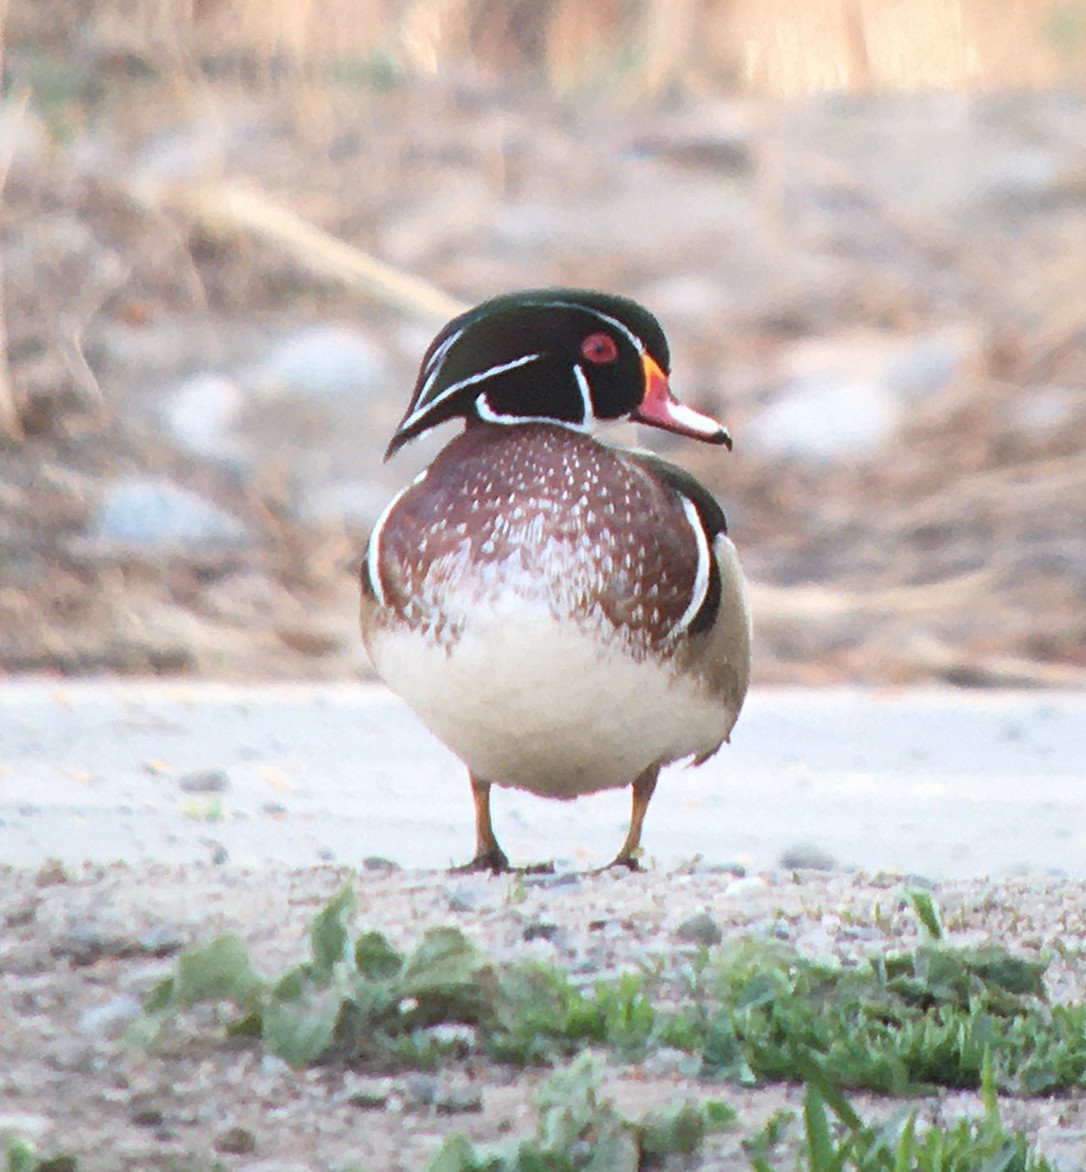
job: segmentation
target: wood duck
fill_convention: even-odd
[[[637,870],[644,817],[662,766],[685,758],[702,764],[728,739],[749,686],[751,630],[744,581],[723,513],[715,498],[687,472],[648,452],[605,445],[590,434],[597,422],[627,418],[730,449],[731,437],[721,424],[679,402],[668,387],[669,351],[663,331],[651,313],[624,297],[571,289],[542,289],[497,297],[452,320],[426,351],[410,403],[384,458],[443,421],[462,417],[467,425],[382,512],[370,536],[362,574],[362,637],[378,674],[468,767],[475,809],[477,854],[463,870],[508,870],[509,863],[494,834],[489,803],[493,783],[559,799],[632,785],[630,830],[614,862]]]

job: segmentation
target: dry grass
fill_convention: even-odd
[[[458,311],[441,287],[467,292],[496,288],[510,276],[482,237],[461,236],[459,220],[439,248],[440,219],[414,254],[387,248],[381,235],[405,189],[420,199],[409,220],[422,224],[435,206],[418,193],[456,185],[466,159],[493,204],[529,189],[548,200],[556,171],[576,177],[586,139],[548,127],[526,80],[613,101],[679,90],[696,97],[740,90],[785,93],[821,85],[867,90],[926,84],[1033,84],[1082,66],[1081,40],[1051,38],[1054,1],[915,0],[907,6],[859,0],[733,0],[318,0],[13,0],[7,14],[13,72],[34,90],[30,114],[46,121],[60,143],[94,116],[112,119],[119,140],[154,142],[159,131],[261,111],[268,139],[251,158],[195,151],[196,167],[180,176],[120,168],[97,187],[65,177],[60,149],[32,176],[12,170],[5,222],[36,250],[32,280],[8,258],[6,315],[13,383],[6,383],[0,328],[0,443],[24,429],[22,474],[6,503],[13,533],[39,533],[39,556],[56,571],[48,585],[5,592],[9,665],[146,671],[149,664],[285,664],[274,646],[244,659],[251,631],[232,644],[169,633],[163,655],[123,624],[139,596],[158,617],[165,580],[122,578],[111,592],[83,565],[55,565],[56,550],[85,524],[90,485],[118,460],[167,461],[156,446],[130,456],[87,359],[105,322],[149,322],[193,305],[247,315],[292,303],[353,314],[338,285],[432,321]],[[1081,602],[1082,438],[1086,404],[1075,407],[1059,436],[1024,431],[1015,421],[1034,388],[1083,386],[1086,230],[1071,211],[1034,220],[999,244],[877,192],[853,158],[814,144],[787,163],[847,215],[858,271],[827,300],[837,320],[811,319],[803,331],[849,327],[922,332],[932,324],[936,276],[953,275],[981,338],[957,392],[916,413],[892,461],[820,477],[800,467],[764,468],[737,452],[723,485],[694,452],[689,460],[726,499],[747,501],[743,541],[762,558],[759,606],[763,677],[782,680],[954,678],[982,682],[1082,683],[1085,665]],[[206,487],[268,537],[261,572],[303,597],[344,568],[329,610],[348,615],[357,589],[343,532],[328,538],[303,531],[265,484],[246,502],[210,478]],[[811,248],[811,224],[789,222],[786,167],[771,136],[756,137],[752,177],[779,224],[779,249]],[[555,247],[530,277],[633,288],[650,257],[583,260]],[[729,337],[737,368],[774,364],[789,306],[763,319],[738,316]],[[83,434],[76,472],[43,508],[35,442]],[[1047,192],[1057,210],[1081,203],[1083,168],[1073,159]],[[705,369],[720,361],[718,335],[705,327],[685,340]],[[600,162],[566,198],[592,200],[619,163]],[[438,84],[405,84],[372,100],[383,67],[408,78],[444,71]],[[290,671],[349,671],[346,654],[291,659]],[[659,261],[666,271],[701,270],[698,241]],[[289,646],[320,641],[290,614],[275,623]],[[473,69],[517,78],[520,84],[459,85]],[[513,90],[497,147],[485,122]],[[198,598],[201,587],[180,571],[170,580],[177,597]],[[57,646],[37,645],[42,613],[52,616]],[[1066,0],[1061,17],[1070,31],[1086,0]],[[860,245],[869,231],[884,256],[876,265]],[[504,155],[504,141],[532,146]],[[398,258],[402,272],[374,258]]]
[[[22,440],[23,434],[9,367],[6,322],[3,311],[4,295],[4,275],[3,258],[0,254],[0,431],[12,440]],[[7,0],[0,0],[0,85],[7,79],[4,70],[4,59]],[[4,187],[10,162],[10,150],[0,153],[0,198]],[[26,105],[26,97],[17,97],[10,105],[9,118],[18,119]]]
[[[208,186],[146,187],[132,193],[140,202],[158,214],[170,210],[184,215],[207,236],[229,238],[250,234],[270,244],[305,267],[310,274],[335,281],[362,296],[428,321],[441,323],[471,308],[427,281],[389,265],[318,228],[255,189],[225,184]]]
[[[187,86],[194,86],[209,58],[244,63],[249,80],[277,86],[333,76],[359,78],[386,71],[418,76],[468,64],[492,72],[534,73],[557,91],[600,89],[627,99],[675,89],[695,94],[742,91],[781,97],[815,90],[892,91],[934,87],[1017,88],[1081,83],[1086,74],[1086,0],[627,0],[111,0],[90,4],[97,37]]]

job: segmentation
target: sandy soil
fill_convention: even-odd
[[[355,865],[367,856],[383,856],[404,867],[440,869],[468,859],[473,843],[472,811],[464,767],[386,688],[371,684],[236,685],[154,680],[0,681],[0,860],[34,867],[55,856],[67,862],[228,862],[237,866]],[[790,866],[899,871],[940,879],[1041,873],[1078,878],[1086,875],[1086,698],[1075,692],[973,692],[947,689],[754,689],[728,747],[700,768],[669,767],[650,808],[643,842],[652,865],[670,871],[696,858],[757,873]],[[588,869],[612,858],[629,824],[629,790],[615,790],[565,803],[500,788],[492,800],[497,836],[519,865],[550,859],[567,868]]]

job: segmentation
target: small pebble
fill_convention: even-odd
[[[263,1074],[276,1077],[281,1077],[289,1074],[292,1068],[285,1060],[275,1055],[265,1054],[261,1058],[260,1066]]]
[[[81,1034],[105,1040],[115,1040],[123,1035],[129,1024],[142,1014],[142,1004],[140,1000],[128,994],[120,994],[102,1004],[85,1010],[78,1019],[77,1028]]]
[[[433,1105],[437,1113],[446,1115],[476,1113],[483,1112],[483,1099],[481,1091],[471,1087],[451,1087],[443,1090],[436,1096]]]
[[[380,856],[368,856],[362,860],[362,869],[368,872],[388,874],[402,870],[402,866],[394,861]]]
[[[68,1155],[58,1155],[37,1160],[33,1165],[34,1172],[79,1172],[79,1163],[75,1157]]]
[[[167,398],[162,413],[163,421],[176,441],[197,456],[230,462],[240,456],[242,448],[235,434],[235,426],[246,403],[245,392],[235,381],[223,375],[210,372],[199,372],[184,380]]]
[[[837,865],[836,861],[830,853],[814,844],[808,843],[797,843],[785,850],[780,857],[779,862],[780,867],[787,870],[805,870],[828,871],[834,870]]]
[[[38,902],[28,901],[14,907],[5,914],[3,923],[6,928],[12,929],[25,926],[35,921],[38,909]]]
[[[523,939],[528,942],[538,939],[553,941],[558,934],[559,930],[558,925],[552,922],[538,921],[526,926],[523,931]]]
[[[449,887],[448,904],[450,910],[457,912],[471,912],[497,902],[494,885],[487,880],[473,880],[450,883]]]
[[[227,1154],[247,1154],[256,1150],[256,1137],[249,1129],[242,1127],[231,1127],[215,1138],[214,1146],[217,1151]]]
[[[429,1106],[433,1105],[437,1097],[439,1085],[437,1076],[415,1072],[407,1076],[404,1085],[404,1097],[407,1104],[411,1106]]]
[[[576,890],[582,886],[582,877],[574,871],[566,869],[559,871],[550,871],[543,870],[524,875],[524,885],[544,889],[551,889],[568,887]],[[549,864],[540,864],[541,867],[552,866]]]
[[[185,792],[192,793],[223,793],[229,788],[229,778],[225,771],[220,769],[210,769],[186,774],[178,779],[178,787]]]
[[[19,1136],[31,1142],[41,1142],[52,1128],[52,1121],[48,1116],[29,1113],[12,1112],[0,1114],[0,1136]]]
[[[235,548],[249,543],[250,537],[242,523],[210,501],[172,482],[152,477],[133,476],[112,483],[104,492],[90,527],[94,537],[101,542],[151,550],[172,549],[214,549]]]
[[[353,326],[328,321],[300,327],[280,338],[266,356],[256,380],[269,390],[317,400],[344,396],[353,400],[373,396],[389,379],[389,366],[383,347],[368,334]]]
[[[691,1060],[694,1056],[687,1052],[672,1047],[662,1046],[651,1051],[639,1065],[641,1070],[646,1076],[670,1078],[676,1075],[690,1075]],[[699,1066],[701,1059],[696,1059]]]
[[[358,1087],[349,1094],[346,1101],[351,1105],[363,1110],[383,1110],[386,1106],[390,1096],[390,1088],[385,1080],[378,1080]]]
[[[427,1029],[426,1034],[440,1044],[446,1046],[451,1046],[458,1043],[466,1048],[470,1048],[476,1043],[478,1032],[475,1026],[464,1023],[457,1023],[440,1023]]]
[[[149,928],[138,937],[137,943],[141,952],[157,958],[169,957],[184,948],[184,942],[172,927],[164,924],[156,924]]]
[[[738,898],[746,898],[767,889],[768,885],[764,877],[755,875],[753,876],[743,876],[734,880],[726,886],[723,893],[725,897]]]
[[[723,936],[722,930],[716,920],[708,912],[700,912],[683,921],[678,927],[675,934],[680,940],[690,943],[708,946],[712,946],[721,943]]]
[[[123,941],[102,931],[94,923],[75,923],[64,936],[57,940],[52,949],[53,956],[66,958],[76,967],[87,967],[106,957],[116,957],[133,950],[131,942]]]
[[[786,921],[779,919],[775,919],[770,927],[770,935],[776,939],[785,940],[790,940],[793,934],[790,926]]]
[[[40,887],[67,884],[71,882],[71,878],[62,861],[55,858],[51,858],[44,861],[35,876],[35,884]]]
[[[717,864],[713,864],[707,865],[704,869],[707,874],[730,874],[737,878],[744,878],[747,874],[747,870],[745,865],[737,861],[730,861]]]

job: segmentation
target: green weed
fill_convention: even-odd
[[[737,1119],[734,1110],[723,1101],[683,1102],[637,1121],[626,1119],[609,1099],[600,1095],[601,1070],[591,1054],[583,1054],[566,1069],[556,1072],[541,1088],[537,1097],[538,1117],[534,1136],[526,1141],[475,1146],[459,1133],[447,1138],[427,1166],[426,1172],[600,1172],[634,1172],[656,1166],[671,1155],[694,1155],[709,1134],[733,1128]]]
[[[9,1138],[3,1144],[6,1172],[78,1172],[78,1162],[74,1157],[67,1155],[44,1157],[39,1154],[34,1144],[22,1138]]]
[[[354,913],[354,892],[344,887],[316,916],[310,930],[310,958],[271,981],[256,973],[239,938],[227,934],[182,956],[175,974],[159,983],[146,1000],[150,1028],[139,1031],[136,1040],[149,1041],[180,1011],[205,1000],[231,1003],[240,1013],[229,1026],[232,1033],[260,1036],[269,1050],[295,1066],[305,1065],[336,1050],[360,1061],[376,1061],[386,1065],[424,1065],[435,1056],[442,1043],[423,1035],[430,1026],[448,1023],[476,1024],[491,1020],[496,989],[495,972],[466,937],[455,928],[431,928],[408,956],[399,955],[380,933],[363,933],[352,947],[347,926]]]
[[[1050,1007],[1043,1002],[1043,964],[1013,957],[1000,947],[953,948],[940,944],[923,944],[912,950],[874,957],[866,965],[848,966],[810,961],[780,943],[748,940],[725,944],[691,973],[687,997],[662,1026],[661,1040],[699,1056],[703,1070],[745,1082],[796,1079],[796,1056],[815,1052],[836,1084],[894,1094],[936,1086],[977,1088],[986,1049],[992,1052],[1001,1085],[1027,1094],[1080,1084],[1086,1074],[1086,1041],[1075,1032],[1086,1019],[1082,1006]]]
[[[612,982],[599,981],[588,990],[577,987],[559,967],[541,964],[513,965],[503,973],[495,1005],[496,1018],[486,1043],[489,1053],[496,1059],[521,1065],[545,1064],[560,1056],[572,1054],[587,1044],[608,1045],[627,1058],[642,1057],[654,1036],[658,1019],[645,976],[628,971]]]
[[[770,1163],[769,1152],[786,1138],[796,1122],[792,1116],[776,1115],[747,1146],[754,1172],[781,1172],[788,1166],[799,1172],[920,1172],[1056,1172],[1052,1164],[1030,1150],[1027,1139],[1020,1133],[1010,1134],[1004,1129],[999,1110],[992,1065],[987,1056],[983,1062],[982,1089],[983,1115],[978,1119],[962,1119],[948,1128],[922,1127],[915,1112],[904,1114],[877,1128],[865,1123],[818,1064],[810,1063],[804,1068],[807,1085],[803,1111],[803,1130],[798,1152],[788,1164]]]
[[[226,1002],[237,1009],[230,1032],[259,1036],[267,1048],[297,1066],[335,1055],[369,1067],[431,1066],[447,1055],[474,1052],[514,1065],[554,1064],[589,1046],[605,1048],[624,1060],[637,1060],[661,1044],[687,1052],[689,1071],[746,1083],[801,1080],[803,1063],[814,1056],[832,1085],[897,1095],[942,1087],[977,1088],[988,1056],[997,1086],[1028,1096],[1086,1085],[1086,1007],[1080,1004],[1049,1006],[1044,999],[1044,963],[1014,957],[999,945],[956,948],[942,941],[939,911],[926,892],[912,902],[927,936],[918,946],[850,965],[812,961],[779,940],[733,939],[698,954],[681,980],[657,970],[634,971],[584,986],[554,964],[493,965],[457,928],[431,928],[411,952],[402,956],[382,934],[368,930],[351,941],[354,895],[345,887],[314,918],[310,933],[310,958],[273,980],[256,973],[240,940],[228,935],[183,955],[174,974],[151,992],[140,1036],[149,1041],[180,1012],[199,1002]],[[462,1031],[433,1030],[453,1022],[470,1027]]]

